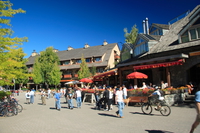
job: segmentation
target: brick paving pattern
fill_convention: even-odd
[[[46,101],[47,105],[41,105],[40,95],[35,96],[35,103],[30,105],[24,104],[25,100],[25,93],[20,93],[20,96],[16,96],[20,103],[24,108],[23,112],[16,116],[10,117],[0,117],[0,133],[64,133],[69,132],[78,133],[99,133],[103,132],[108,133],[155,133],[153,132],[162,133],[188,133],[195,119],[196,115],[196,111],[193,106],[181,107],[171,107],[172,112],[170,116],[166,117],[161,115],[160,112],[153,110],[152,115],[144,115],[142,112],[140,107],[129,106],[124,108],[124,118],[117,118],[115,113],[117,109],[116,105],[112,111],[101,111],[93,109],[94,105],[87,102],[83,103],[81,109],[74,108],[73,110],[69,110],[64,98],[61,98],[61,111],[55,110],[55,103],[53,98],[47,99]],[[195,133],[200,133],[200,124],[195,131]],[[72,103],[76,106],[75,99]]]

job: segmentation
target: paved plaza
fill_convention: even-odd
[[[74,108],[73,110],[69,110],[64,98],[61,98],[61,111],[56,111],[54,104],[54,98],[46,99],[47,105],[41,105],[40,95],[35,96],[35,104],[25,104],[25,93],[20,93],[20,96],[16,96],[20,103],[24,108],[23,112],[16,116],[10,117],[0,117],[0,133],[73,133],[112,133],[188,133],[195,119],[196,115],[196,111],[194,105],[174,107],[171,107],[172,114],[167,117],[163,116],[158,112],[154,110],[151,115],[144,115],[142,112],[140,107],[129,106],[124,108],[124,118],[117,118],[115,113],[117,110],[116,105],[112,111],[104,111],[94,110],[94,104],[84,102],[81,109]],[[195,130],[195,133],[200,133],[200,126]],[[77,102],[73,101],[75,107]]]

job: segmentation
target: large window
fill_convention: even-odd
[[[149,44],[145,43],[143,44],[142,44],[138,46],[134,49],[134,56],[136,56],[144,53],[148,51],[149,51],[148,45]]]
[[[98,73],[102,73],[103,72],[103,68],[97,68],[96,71]]]
[[[194,28],[187,31],[183,34],[181,36],[181,42],[183,43],[191,41],[198,39],[200,39],[200,27],[196,28]]]

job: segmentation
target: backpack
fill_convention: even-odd
[[[162,97],[163,95],[164,97],[164,92],[161,90],[159,90],[159,91]]]

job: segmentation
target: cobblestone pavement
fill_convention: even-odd
[[[73,110],[69,110],[66,103],[64,98],[61,99],[61,111],[55,110],[54,104],[54,98],[46,99],[47,105],[41,105],[40,95],[35,96],[35,104],[25,104],[25,94],[21,92],[20,96],[16,96],[20,103],[24,108],[23,112],[16,116],[10,117],[0,117],[0,133],[61,133],[65,132],[82,133],[98,133],[102,132],[107,133],[162,133],[188,133],[195,119],[196,115],[196,110],[192,107],[188,106],[176,107],[171,107],[172,112],[171,115],[166,117],[161,115],[160,113],[154,110],[151,115],[144,115],[142,112],[140,107],[132,107],[134,106],[125,107],[124,111],[124,118],[117,118],[115,113],[117,109],[116,105],[112,111],[101,111],[93,109],[94,105],[88,102],[84,102],[81,109],[74,108]],[[195,133],[200,133],[200,125],[195,131]],[[73,103],[76,107],[76,103],[74,100]]]

